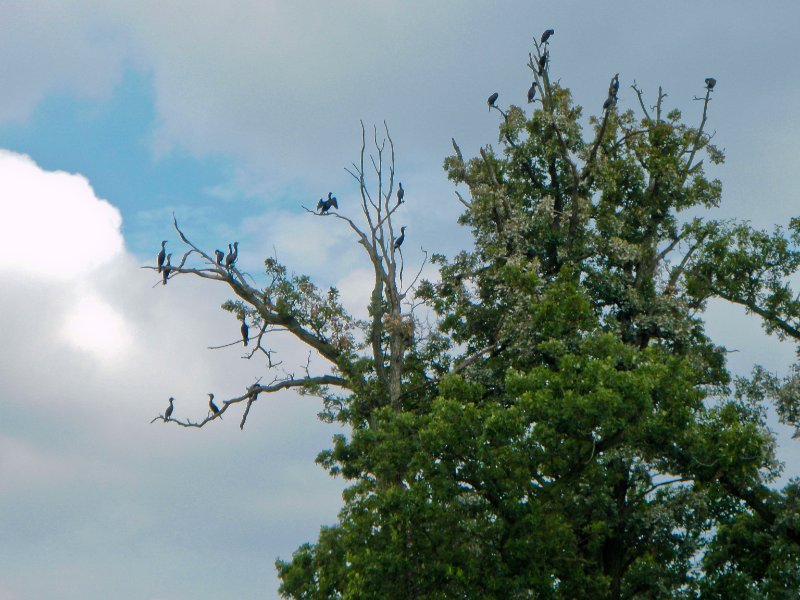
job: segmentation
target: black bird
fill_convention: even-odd
[[[536,91],[536,85],[534,81],[529,89],[527,95],[528,103],[532,103],[534,100],[535,95]]]
[[[328,192],[328,200],[320,200],[317,207],[319,214],[325,214],[333,207],[338,210],[338,205],[336,197],[332,196],[332,192]]]
[[[706,86],[708,90],[713,90],[717,82],[715,78],[711,77],[705,79]]]
[[[612,79],[609,88],[609,96],[613,96],[616,100],[619,87],[619,83],[618,72]]]
[[[238,257],[238,242],[234,242],[233,245],[229,244],[229,254],[225,258],[225,268],[229,269],[233,267]]]
[[[243,341],[243,345],[246,347],[249,341],[249,328],[243,316],[242,323],[241,328],[240,328]]]
[[[161,273],[164,263],[166,254],[165,249],[166,240],[161,242],[161,249],[157,256],[158,273]]]
[[[214,393],[208,393],[209,399],[209,407],[212,413],[215,417],[218,416],[222,419],[220,412],[220,411],[216,405],[213,401],[214,397]]]
[[[402,226],[401,229],[401,234],[395,241],[393,246],[395,250],[399,249],[402,244],[403,244],[405,236],[405,232],[406,226]]]
[[[613,96],[609,95],[606,100],[605,100],[603,105],[603,109],[606,110],[613,106],[615,99]]]
[[[171,264],[170,262],[172,254],[171,253],[166,256],[166,264],[163,265],[162,274],[162,284],[165,285],[167,284],[167,281],[171,272]]]
[[[490,111],[492,107],[495,107],[495,103],[499,96],[499,92],[493,92],[495,93],[491,94],[487,100],[487,103]]]
[[[538,73],[541,77],[543,75],[549,56],[547,49],[540,57],[538,62],[539,68]]]
[[[397,191],[397,203],[398,205],[402,203],[403,202],[404,194],[404,190],[402,186],[402,183],[400,181],[399,186],[399,187]]]
[[[543,32],[543,33],[541,37],[541,44],[543,44],[547,43],[549,39],[554,33],[554,29],[548,29]]]
[[[164,416],[165,421],[170,419],[173,412],[174,407],[173,404],[174,399],[175,398],[171,397],[167,400],[169,401],[169,405],[165,411]]]
[[[215,251],[216,260],[216,264],[221,266],[223,261],[224,255],[224,254],[221,250],[217,249]]]

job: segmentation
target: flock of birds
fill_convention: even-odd
[[[167,254],[165,246],[169,242],[166,240],[161,241],[161,249],[157,255],[157,270],[162,276],[162,284],[166,285],[172,270],[171,259],[172,253]],[[217,249],[215,251],[216,265],[223,266],[228,270],[233,267],[238,257],[238,241],[228,245],[229,252],[226,256],[221,250]]]
[[[161,249],[156,257],[158,273],[162,274],[162,284],[166,284],[172,270],[171,259],[172,254],[166,252],[167,240],[162,240]],[[219,249],[215,249],[215,261],[218,266],[223,266],[229,271],[235,264],[238,257],[238,242],[228,245],[228,251],[227,255]],[[326,214],[333,208],[338,209],[338,203],[335,196],[329,191],[327,200],[320,198],[317,208],[318,214]],[[240,329],[243,345],[248,347],[249,339],[249,327],[246,321],[246,317],[243,315]],[[214,394],[209,392],[209,411],[212,418],[218,417],[222,418],[220,410],[214,402]],[[399,250],[405,239],[405,232],[406,226],[402,226],[400,235],[393,241],[393,249]],[[164,413],[164,421],[171,420],[174,409],[174,397],[169,397],[169,404]],[[405,191],[400,182],[396,193],[397,207],[404,202]]]
[[[547,29],[542,34],[540,40],[540,46],[544,48],[537,62],[537,71],[539,76],[543,75],[549,59],[549,52],[547,46],[549,39],[555,33],[554,29]],[[608,95],[603,104],[603,109],[607,110],[616,105],[619,86],[619,72],[613,77],[609,86]],[[499,92],[494,92],[488,97],[487,102],[490,112],[492,108],[500,110],[495,104],[499,97]],[[528,103],[534,103],[537,87],[535,80],[528,89],[527,98]],[[717,83],[715,78],[711,77],[705,79],[706,89],[712,91]]]
[[[317,205],[317,212],[321,215],[328,214],[331,208],[339,209],[337,198],[329,191],[327,199],[320,198]],[[394,250],[399,250],[405,239],[405,232],[406,226],[401,226],[401,234],[394,240],[393,245]],[[396,194],[396,206],[398,206],[404,202],[405,191],[402,185],[402,182],[399,182]],[[497,94],[493,94],[496,100]]]

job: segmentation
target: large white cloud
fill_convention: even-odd
[[[119,210],[107,202],[96,197],[87,179],[83,176],[61,172],[45,172],[28,157],[5,150],[0,151],[0,269],[55,279],[71,278],[91,271],[113,259],[123,251],[124,244],[120,229],[122,219]]]
[[[0,525],[5,545],[0,550],[0,597],[119,598],[165,597],[180,598],[247,596],[255,589],[272,591],[278,587],[271,561],[314,537],[319,525],[334,520],[342,483],[331,480],[312,462],[317,452],[327,446],[334,429],[317,422],[318,403],[287,392],[254,405],[246,431],[238,431],[239,410],[228,411],[224,420],[200,432],[149,422],[165,409],[167,396],[176,397],[176,416],[198,420],[206,415],[206,392],[214,391],[220,399],[237,395],[265,371],[261,362],[241,360],[241,347],[214,352],[206,348],[238,339],[238,322],[218,307],[228,296],[223,288],[182,277],[166,285],[124,250],[119,212],[109,203],[96,197],[85,177],[43,170],[28,158],[2,150],[0,154],[0,241],[3,257],[0,263],[0,329],[3,333],[0,360],[0,474],[5,484],[0,495]],[[245,569],[247,576],[218,577],[213,581],[197,572],[197,565],[213,562],[222,573]],[[288,347],[282,356],[288,369],[296,352]],[[12,259],[29,248],[26,261]]]

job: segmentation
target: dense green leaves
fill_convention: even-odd
[[[366,388],[344,401],[352,434],[335,438],[333,449],[320,454],[320,464],[351,481],[338,524],[322,530],[318,543],[301,547],[289,562],[277,562],[286,598],[788,598],[800,595],[800,495],[794,482],[781,491],[770,486],[778,473],[773,436],[767,427],[765,402],[773,400],[785,422],[798,427],[798,373],[781,380],[762,369],[731,387],[723,350],[707,337],[702,318],[707,300],[717,296],[743,305],[762,318],[767,331],[800,340],[800,306],[789,284],[800,263],[798,223],[768,233],[698,215],[721,202],[721,182],[707,178],[702,161],[718,164],[723,158],[704,130],[711,93],[706,94],[700,127],[689,127],[678,110],[667,111],[661,90],[650,110],[639,89],[641,118],[614,105],[589,121],[591,132],[581,131],[581,108],[547,73],[535,75],[542,106],[528,114],[516,106],[501,110],[498,153],[489,145],[467,160],[456,145],[444,165],[452,182],[468,187],[470,199],[460,221],[473,231],[475,247],[452,258],[434,257],[441,278],[421,285],[417,292],[439,316],[438,331],[408,347],[401,403],[372,409],[368,424],[346,406],[357,406]],[[324,314],[321,331],[337,314]]]

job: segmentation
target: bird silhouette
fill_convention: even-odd
[[[248,345],[249,337],[249,329],[247,323],[243,317],[241,328],[240,328],[243,341],[243,345],[246,347]]]
[[[162,273],[162,285],[166,285],[172,269],[171,266],[171,259],[172,253],[166,255],[166,262],[163,266]]]
[[[705,79],[706,87],[709,90],[713,90],[717,82],[715,78],[711,77]]]
[[[487,100],[487,103],[490,111],[492,107],[495,107],[495,103],[497,100],[499,96],[499,92],[493,92],[495,93],[491,94]]]
[[[218,416],[221,420],[222,417],[219,409],[213,401],[214,397],[214,393],[208,393],[209,399],[209,407],[212,414],[216,417]]]
[[[530,87],[528,91],[527,96],[528,103],[532,103],[534,100],[535,95],[536,91],[536,85],[534,81]]]
[[[401,234],[395,241],[393,246],[395,250],[399,249],[402,244],[403,244],[405,236],[405,232],[406,226],[402,226],[401,229]]]
[[[397,192],[397,203],[398,205],[402,203],[403,202],[404,194],[405,193],[401,182],[399,182],[399,186]]]
[[[224,258],[224,254],[221,250],[217,249],[215,251],[216,260],[216,264],[221,266]]]
[[[164,264],[166,253],[165,248],[166,240],[161,242],[161,249],[157,256],[157,260],[158,272],[161,273]]]
[[[167,400],[169,401],[169,405],[165,411],[164,416],[164,420],[169,420],[171,417],[173,413],[174,406],[173,405],[174,399],[175,398],[171,397]]]
[[[540,57],[538,63],[539,68],[538,73],[541,77],[542,76],[546,67],[549,56],[547,49]]]
[[[609,88],[609,96],[613,96],[616,100],[619,87],[619,74],[617,73],[612,79]]]
[[[338,203],[336,197],[332,196],[332,192],[329,192],[327,200],[320,199],[318,203],[317,208],[319,214],[326,214],[333,207],[338,210]]]
[[[229,252],[225,259],[225,267],[230,270],[234,265],[238,257],[238,242],[234,242],[232,246],[229,243]]]
[[[547,43],[549,39],[554,33],[554,29],[548,29],[543,32],[543,33],[541,37],[540,43],[543,44]]]

